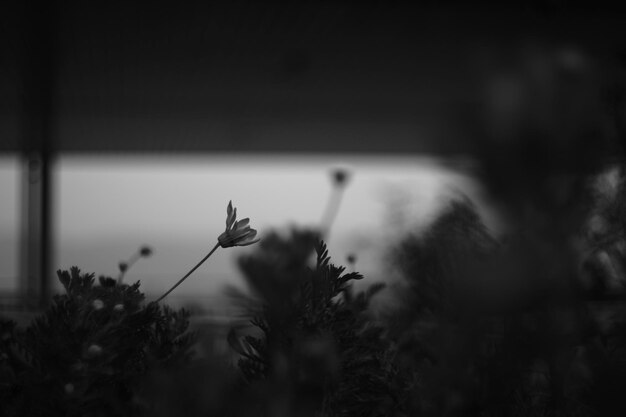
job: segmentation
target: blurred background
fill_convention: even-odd
[[[568,172],[586,169],[582,160],[616,159],[624,105],[618,89],[625,81],[624,17],[600,2],[535,1],[493,5],[488,2],[424,2],[364,1],[252,2],[247,1],[153,2],[148,6],[117,2],[5,1],[1,6],[0,71],[0,303],[7,309],[38,308],[58,289],[54,271],[75,265],[99,275],[118,276],[118,262],[127,260],[142,244],[154,249],[151,258],[139,261],[125,277],[128,283],[140,280],[148,296],[163,292],[207,252],[223,229],[226,205],[230,199],[263,235],[264,230],[294,226],[321,227],[333,190],[332,172],[345,169],[348,179],[327,240],[335,263],[345,263],[348,255],[356,255],[358,270],[375,281],[392,279],[384,272],[387,250],[404,232],[425,227],[448,198],[461,195],[472,199],[490,231],[497,234],[508,227],[499,206],[503,183],[519,194],[508,173],[541,172],[547,164],[563,160]],[[219,252],[174,296],[216,297],[223,285],[241,283],[235,258],[244,248]],[[547,137],[537,152],[520,145],[515,134],[528,125]],[[577,142],[571,139],[591,126],[596,134]]]

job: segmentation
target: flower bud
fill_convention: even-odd
[[[102,347],[96,344],[91,344],[87,350],[87,356],[91,358],[101,355],[103,350]]]
[[[218,242],[221,247],[226,248],[236,246],[247,246],[255,243],[259,241],[259,239],[253,239],[256,237],[257,231],[249,226],[249,218],[247,218],[237,221],[237,209],[232,207],[232,200],[227,207],[226,231],[218,237]]]
[[[349,171],[339,168],[332,171],[332,178],[334,182],[335,185],[339,186],[343,186],[347,182],[349,174]]]

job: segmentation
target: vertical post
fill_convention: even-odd
[[[30,307],[43,307],[49,302],[51,273],[50,268],[51,244],[51,164],[54,135],[54,90],[56,78],[55,69],[55,6],[53,1],[40,3],[25,1],[20,11],[23,34],[23,43],[19,57],[21,87],[20,130],[22,149],[23,172],[22,189],[22,213],[21,280],[22,292]]]
[[[51,166],[50,155],[40,150],[26,154],[22,157],[22,233],[20,282],[22,293],[30,307],[43,307],[48,303],[50,296],[51,261],[51,186],[50,182],[51,172]]]

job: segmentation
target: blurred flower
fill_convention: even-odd
[[[87,353],[87,357],[93,358],[94,357],[99,356],[102,352],[102,347],[96,344],[93,344],[89,346],[86,353]]]
[[[78,372],[82,371],[85,367],[85,365],[82,361],[78,361],[71,365],[70,369],[74,372]]]
[[[122,284],[125,273],[142,257],[149,257],[153,252],[152,248],[146,245],[144,245],[136,252],[125,262],[120,262],[118,265],[120,271],[120,275],[118,276],[117,283]]]
[[[590,240],[600,240],[609,230],[609,224],[603,216],[596,214],[590,218],[588,228],[588,232]]]
[[[92,302],[92,305],[95,310],[101,310],[104,306],[103,300],[97,299]]]
[[[74,385],[70,383],[66,384],[65,383],[64,389],[67,395],[74,393]]]
[[[257,242],[261,239],[254,239],[257,233],[255,229],[250,228],[249,223],[249,217],[238,221],[236,219],[236,208],[232,208],[232,200],[228,205],[227,209],[226,230],[218,238],[219,245],[224,248],[236,246],[247,246]]]
[[[348,263],[352,265],[355,264],[356,260],[356,255],[352,253],[351,253],[349,254],[348,254],[346,259]]]
[[[332,177],[335,185],[339,186],[343,186],[346,183],[349,176],[349,172],[345,169],[339,168],[332,170]]]
[[[322,237],[328,239],[328,234],[329,234],[333,223],[338,213],[341,201],[350,172],[348,170],[341,168],[336,168],[331,171],[331,176],[333,183],[333,187],[325,209],[320,222],[320,229]]]
[[[119,312],[123,311],[124,309],[124,305],[120,303],[121,304],[116,304],[113,308],[114,311]]]

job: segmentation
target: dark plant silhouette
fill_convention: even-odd
[[[154,303],[144,305],[144,296],[139,290],[139,283],[131,285],[119,284],[113,278],[99,277],[99,285],[95,285],[94,275],[82,273],[75,266],[68,271],[58,271],[58,277],[65,290],[65,294],[55,296],[51,307],[22,332],[10,323],[2,322],[3,331],[8,335],[2,345],[3,368],[9,381],[3,380],[1,394],[3,415],[127,416],[142,412],[142,405],[136,401],[141,380],[150,369],[174,363],[184,363],[188,358],[194,337],[192,333],[187,332],[189,315],[183,310],[175,311]]]
[[[242,259],[241,264],[251,285],[268,281],[276,284],[276,277],[285,274],[277,285],[268,285],[256,291],[262,296],[263,308],[251,321],[260,332],[239,337],[233,329],[229,335],[230,346],[241,356],[239,366],[251,389],[265,388],[268,396],[262,406],[266,415],[327,415],[338,416],[361,415],[378,416],[394,414],[395,408],[392,379],[395,372],[389,361],[389,347],[383,336],[384,330],[368,316],[367,309],[370,298],[382,289],[382,285],[371,286],[368,291],[353,296],[350,281],[361,279],[361,275],[355,272],[343,274],[345,268],[332,265],[325,244],[321,243],[316,246],[316,265],[312,268],[306,268],[308,239],[315,235],[293,231],[290,239],[282,240],[276,235],[271,235],[259,247],[259,253]],[[267,252],[282,244],[295,249],[298,255],[290,258],[293,263],[276,266]]]

